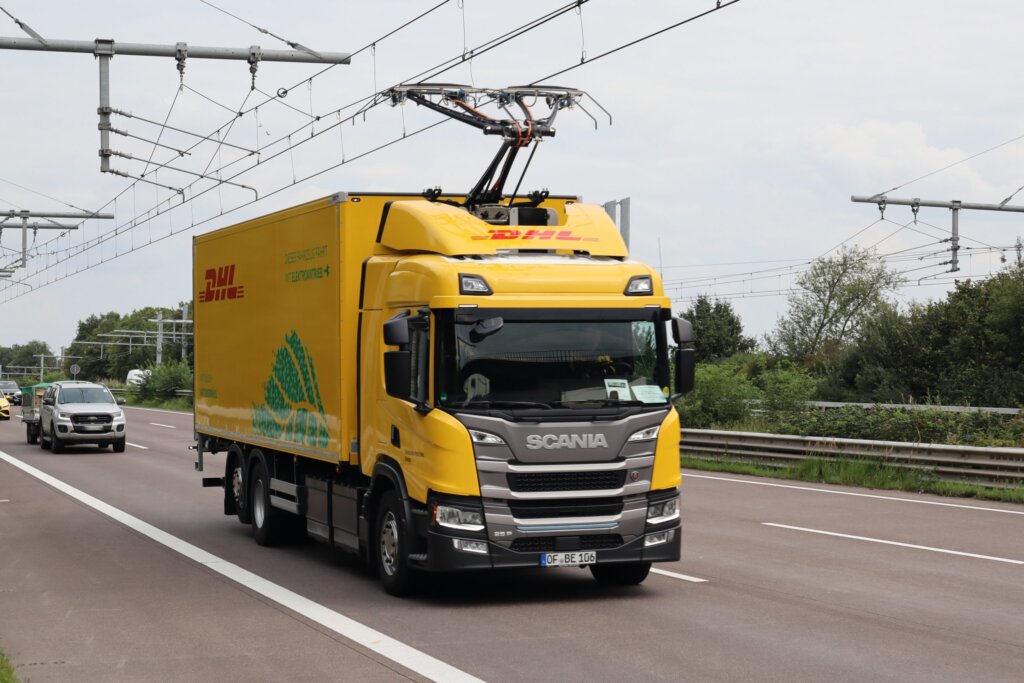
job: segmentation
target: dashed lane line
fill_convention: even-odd
[[[898,497],[819,488],[776,483],[688,473],[684,473],[685,478],[695,478],[788,489],[874,499],[963,509],[1017,515],[1024,515],[1024,510],[1015,510],[926,500],[910,499]]]
[[[130,446],[144,450],[148,450],[150,448],[148,447],[130,442],[126,442],[126,445]]]
[[[656,568],[649,570],[653,573],[693,583],[703,583],[709,580],[701,578]]]
[[[863,541],[940,553],[1019,565],[1024,565],[1024,561],[940,548],[854,535],[787,525],[767,522],[761,522],[766,526],[799,531],[848,539]]]
[[[303,616],[375,653],[431,680],[462,683],[480,683],[480,679],[372,628],[223,559],[151,525],[1,451],[0,459],[133,530],[278,604]]]
[[[159,423],[151,422],[148,423],[151,425],[156,426],[164,428],[174,429],[178,428],[176,426]]]

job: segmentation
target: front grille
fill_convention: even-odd
[[[608,471],[557,472],[545,473],[507,473],[507,479],[510,490],[516,492],[545,492],[620,489],[624,484],[626,474],[625,470]]]
[[[112,428],[110,425],[99,425],[95,428],[81,424],[73,425],[73,432],[81,434],[102,434],[111,432]]]
[[[72,423],[77,425],[82,424],[89,425],[94,424],[98,425],[103,424],[110,424],[112,421],[112,415],[108,414],[72,414],[71,419]]]
[[[511,550],[518,552],[552,552],[556,550],[556,537],[547,536],[545,537],[527,537],[515,539],[511,545]],[[623,541],[622,537],[616,533],[606,535],[579,536],[579,548],[574,547],[570,550],[596,550],[616,548],[622,545]]]
[[[555,518],[572,517],[607,516],[621,514],[624,504],[622,498],[582,498],[556,501],[541,500],[521,501],[509,501],[509,506],[514,517],[520,519]]]

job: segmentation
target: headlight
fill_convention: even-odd
[[[647,521],[650,524],[662,524],[679,518],[680,514],[678,504],[678,497],[650,504],[648,508]]]
[[[660,431],[660,425],[651,427],[638,431],[629,437],[628,441],[631,442],[646,441],[656,439]]]
[[[504,440],[499,436],[486,432],[470,429],[469,431],[473,443],[484,445],[506,445]]]
[[[59,411],[56,411],[54,417],[59,420],[70,419],[70,417],[69,416],[64,414]]]
[[[449,528],[470,531],[484,531],[483,514],[481,510],[469,510],[448,505],[435,503],[433,511],[433,520],[435,524]]]

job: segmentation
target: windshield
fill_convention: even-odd
[[[65,387],[60,392],[58,402],[61,404],[84,403],[105,403],[112,404],[116,402],[107,389],[103,387]]]
[[[438,406],[453,408],[564,408],[627,405],[663,407],[667,404],[667,355],[664,327],[659,318],[660,310],[639,310],[629,312],[638,320],[536,320],[508,318],[515,316],[529,317],[529,312],[481,311],[473,315],[439,316],[439,363],[437,375]]]

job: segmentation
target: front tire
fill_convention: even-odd
[[[122,438],[118,440],[111,443],[112,449],[115,453],[121,453],[125,452],[126,446],[126,438]],[[101,444],[100,448],[103,448],[103,445]]]
[[[393,490],[389,490],[383,494],[379,503],[376,516],[375,553],[378,575],[386,592],[395,596],[408,595],[415,588],[417,576],[408,563],[409,543],[404,507]]]
[[[50,449],[53,454],[63,453],[65,444],[56,433],[56,429],[53,427],[50,435]]]
[[[638,585],[644,581],[648,575],[651,567],[651,562],[637,562],[635,563],[607,564],[596,564],[590,566],[590,571],[599,584],[610,586],[625,586]]]

